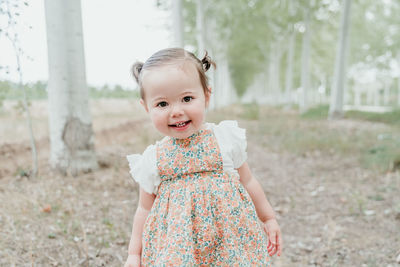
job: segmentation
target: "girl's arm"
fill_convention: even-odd
[[[246,189],[250,196],[253,202],[256,209],[257,214],[259,218],[264,224],[265,230],[269,238],[268,250],[271,256],[277,252],[280,257],[282,245],[281,234],[279,226],[276,220],[275,214],[269,202],[268,201],[262,188],[258,181],[252,176],[250,169],[246,161],[239,169],[237,169],[240,176],[240,181]]]
[[[248,192],[255,206],[257,214],[261,221],[264,222],[270,219],[275,219],[275,215],[273,210],[265,195],[263,190],[261,186],[257,180],[253,176],[246,161],[238,170],[240,177],[240,181]]]
[[[142,238],[143,226],[146,219],[150,211],[155,199],[155,195],[148,193],[141,188],[140,189],[140,193],[138,207],[134,216],[132,231],[132,233],[129,245],[128,254],[131,255],[141,255],[142,243]]]

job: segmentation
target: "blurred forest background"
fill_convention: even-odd
[[[400,0],[312,0],[308,1],[278,0],[158,0],[152,2],[153,8],[166,14],[163,26],[170,36],[170,46],[184,47],[201,58],[206,50],[217,63],[217,69],[208,73],[213,91],[208,120],[215,123],[225,119],[236,119],[248,132],[249,163],[275,209],[283,231],[285,248],[282,258],[273,258],[273,266],[398,266],[400,260]],[[24,21],[24,13],[33,3],[28,0],[0,0],[0,49],[15,56],[15,64],[0,62],[0,222],[0,266],[121,266],[126,258],[132,220],[138,197],[138,188],[130,178],[125,155],[132,153],[141,153],[145,147],[160,138],[151,125],[144,111],[138,103],[138,89],[132,78],[132,86],[119,84],[92,85],[87,83],[85,61],[82,1],[45,0],[42,7],[45,11],[49,75],[48,80],[26,81],[23,60],[30,57],[24,50],[19,25],[29,28],[29,22]]]
[[[348,1],[347,14],[348,18],[341,28],[341,16],[344,15],[346,5],[337,0],[309,1],[252,1],[248,0],[224,1],[183,1],[176,7],[169,1],[158,0],[154,4],[160,9],[172,12],[176,9],[181,9],[173,13],[174,18],[165,21],[165,27],[171,30],[173,41],[170,45],[183,46],[201,57],[205,50],[209,51],[219,64],[221,72],[209,77],[218,83],[218,74],[226,86],[218,87],[223,99],[217,99],[218,107],[237,102],[256,102],[277,105],[289,103],[306,108],[328,103],[335,83],[335,63],[340,56],[345,56],[344,103],[348,109],[366,110],[362,106],[369,106],[370,111],[388,111],[400,106],[400,62],[399,18],[400,2],[391,0],[378,1],[360,0]],[[133,88],[124,88],[119,85],[111,86],[105,85],[100,87],[89,86],[90,96],[94,98],[103,97],[127,97],[125,91]],[[25,84],[30,99],[41,99],[46,98],[47,81],[39,81]],[[22,98],[22,90],[16,90],[16,83],[2,79],[0,100]],[[14,2],[22,5],[23,1],[10,1],[11,9],[2,8],[3,15],[2,37],[7,38],[7,31],[12,30],[12,25],[5,26],[6,11],[14,16],[12,23],[17,23],[20,6],[12,6]],[[1,65],[2,76],[6,78],[6,73],[15,72],[14,66]],[[340,39],[343,34],[348,36],[344,45],[340,46]],[[340,49],[347,51],[341,54]]]

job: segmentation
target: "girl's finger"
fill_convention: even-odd
[[[273,256],[272,253],[272,248],[268,248],[270,249],[267,249],[269,255],[272,256]]]
[[[277,241],[277,236],[275,232],[271,233],[269,236],[269,240],[272,244],[273,245],[275,246]]]
[[[276,246],[277,245],[273,244],[270,240],[267,247],[267,250],[270,256],[274,255],[276,251]]]
[[[278,254],[278,256],[280,256],[282,251],[282,245],[283,247],[282,240],[280,233],[277,237]]]
[[[273,255],[275,255],[277,251],[277,247],[276,244],[274,244],[273,249]]]

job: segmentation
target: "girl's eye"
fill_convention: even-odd
[[[160,101],[157,105],[157,107],[165,107],[169,104],[167,102],[163,101],[161,103]]]
[[[183,101],[185,102],[189,102],[194,98],[190,96],[187,96],[183,98]]]

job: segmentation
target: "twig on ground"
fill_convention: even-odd
[[[81,227],[83,235],[83,243],[84,249],[86,260],[86,266],[89,267],[89,261],[88,248],[86,234],[85,230],[81,221]]]

